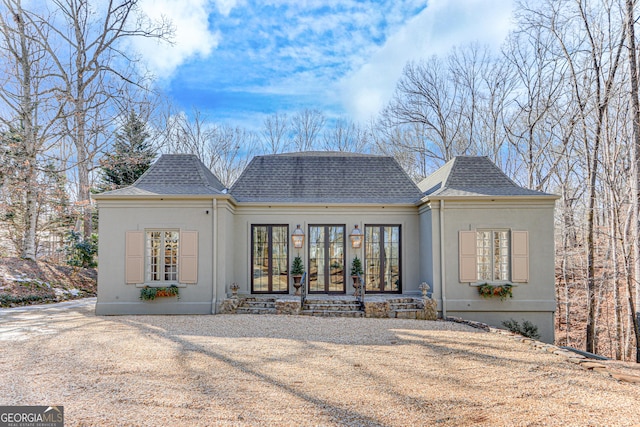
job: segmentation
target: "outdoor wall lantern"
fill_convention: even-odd
[[[294,248],[301,248],[303,247],[304,237],[304,233],[299,224],[296,227],[296,228],[292,234],[292,240]]]
[[[360,248],[362,243],[362,233],[357,224],[356,224],[351,232],[349,236],[351,241],[352,248]]]

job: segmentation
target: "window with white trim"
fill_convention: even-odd
[[[510,242],[508,230],[478,230],[476,242],[477,266],[477,280],[482,281],[506,281],[510,280]]]
[[[148,230],[145,235],[146,247],[146,276],[145,281],[150,283],[157,282],[178,282],[178,261],[179,239],[180,234],[178,230]]]

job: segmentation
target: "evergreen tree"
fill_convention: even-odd
[[[131,111],[120,131],[116,133],[116,139],[113,148],[113,152],[105,155],[101,161],[101,181],[99,185],[99,191],[106,191],[128,186],[134,183],[149,167],[157,154],[149,140],[149,134],[146,129],[146,124],[135,111]]]
[[[30,259],[35,259],[36,255],[43,255],[43,245],[57,242],[56,236],[61,236],[74,221],[69,212],[69,202],[66,191],[67,180],[65,174],[52,163],[44,163],[38,159],[33,160],[29,157],[19,125],[0,132],[0,204],[0,226],[6,233],[6,237],[13,245],[12,253]],[[32,206],[28,205],[27,193],[30,187],[33,195]],[[26,248],[32,247],[31,255],[26,257]],[[49,254],[56,249],[50,246]],[[29,208],[32,212],[33,220],[29,215]],[[33,241],[27,242],[31,234]]]

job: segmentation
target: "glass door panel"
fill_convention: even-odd
[[[366,292],[382,292],[381,273],[380,251],[381,241],[381,231],[379,227],[373,227],[365,226],[365,272]]]
[[[385,266],[384,291],[395,292],[399,292],[400,278],[400,273],[399,269],[400,263],[400,254],[399,227],[384,227],[385,244],[384,249],[384,257],[383,261]]]
[[[345,293],[344,244],[345,239],[344,234],[345,226],[309,226],[309,292],[324,293]]]
[[[320,292],[324,291],[324,250],[325,244],[324,227],[320,227],[310,226],[309,231],[309,292]]]
[[[269,278],[268,274],[269,268],[269,261],[268,254],[269,240],[267,231],[269,227],[265,226],[253,226],[253,259],[252,266],[253,272],[252,274],[253,292],[268,292],[268,288]]]
[[[345,292],[344,252],[344,227],[332,226],[327,228],[329,229],[329,279],[329,292]]]
[[[400,226],[365,226],[365,276],[367,292],[384,292],[397,293],[401,292],[401,281]]]
[[[284,226],[272,226],[272,265],[271,274],[272,292],[286,292],[288,288],[288,227]]]
[[[288,290],[288,226],[266,225],[252,225],[252,292],[257,293],[286,293]]]

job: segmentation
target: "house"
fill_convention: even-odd
[[[347,269],[356,255],[363,261],[367,295],[420,297],[420,283],[429,283],[440,316],[455,316],[499,326],[504,319],[528,320],[537,325],[544,341],[553,341],[555,301],[554,286],[554,207],[556,196],[519,187],[486,157],[457,157],[416,185],[392,157],[334,152],[310,152],[256,156],[229,190],[194,155],[163,155],[133,186],[95,195],[99,210],[99,265],[97,314],[206,314],[219,312],[235,282],[241,295],[291,295],[294,291],[289,273],[293,257],[301,256],[308,274],[305,287],[308,295],[351,295]],[[178,285],[181,298],[164,298],[149,302],[140,300],[140,287]],[[482,298],[477,287],[486,283],[495,285],[512,284],[513,299]],[[294,244],[291,235],[302,236],[303,244]]]

